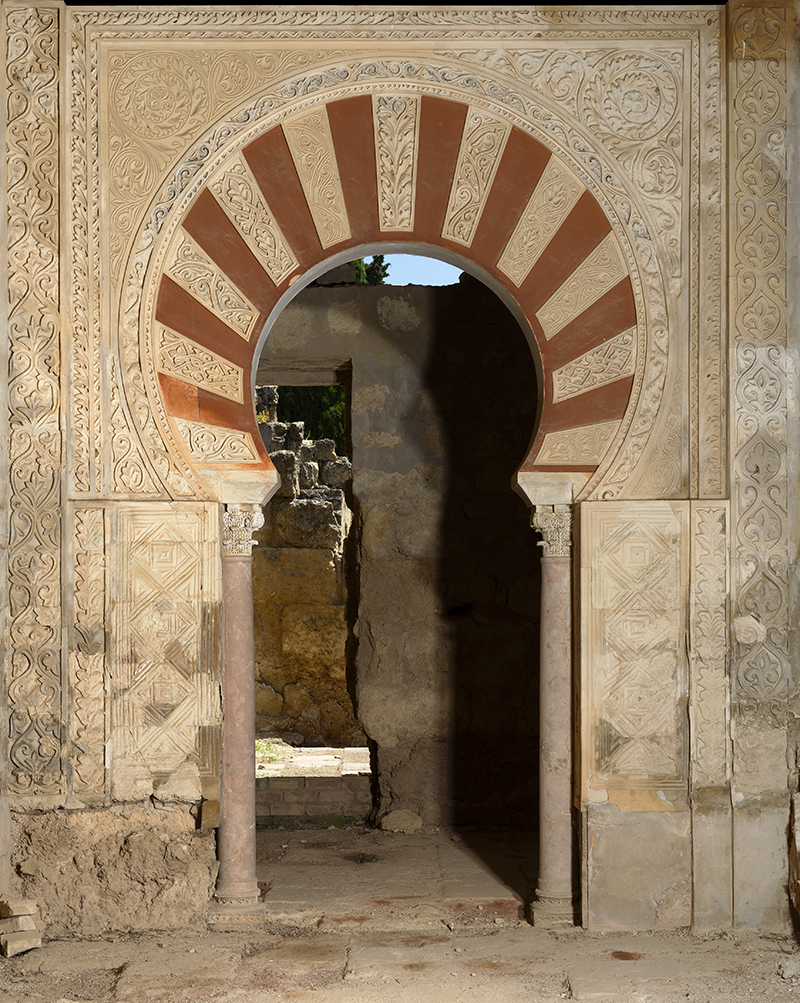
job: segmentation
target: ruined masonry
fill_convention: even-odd
[[[277,654],[266,634],[256,643],[252,610],[270,599],[255,534],[292,533],[289,512],[308,503],[292,474],[271,461],[255,420],[254,385],[350,379],[353,583],[344,606],[345,686],[352,710],[318,714],[367,736],[373,756],[374,815],[409,811],[425,825],[482,823],[501,809],[506,826],[538,828],[540,849],[534,923],[580,923],[592,930],[788,928],[791,803],[798,790],[798,292],[797,3],[645,7],[80,7],[9,0],[2,5],[4,208],[0,449],[3,685],[0,689],[0,895],[37,903],[47,933],[260,924],[266,914],[254,873],[256,715],[279,705],[255,676]],[[471,276],[451,291],[314,288],[317,277],[359,256],[405,250],[443,257]],[[301,649],[324,638],[310,609],[291,620]],[[477,747],[490,738],[498,752],[496,773],[478,771]],[[313,607],[303,587],[284,603]]]

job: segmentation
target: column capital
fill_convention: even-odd
[[[537,543],[543,548],[543,557],[570,557],[572,542],[571,538],[572,512],[571,505],[537,505],[533,507],[531,514],[531,526],[541,534],[543,539]]]
[[[226,505],[223,512],[222,523],[222,529],[223,557],[250,557],[255,541],[251,539],[252,534],[264,525],[264,516],[261,506],[235,503]]]

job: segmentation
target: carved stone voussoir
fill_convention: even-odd
[[[256,542],[250,538],[264,523],[264,515],[260,506],[252,506],[237,504],[228,504],[223,513],[223,556],[228,557],[249,557]]]
[[[539,505],[534,507],[531,516],[531,526],[541,534],[543,539],[537,544],[543,548],[543,557],[570,557],[572,542],[571,537],[572,515],[571,506],[564,505],[543,506]]]

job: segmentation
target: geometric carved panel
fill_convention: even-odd
[[[112,733],[114,794],[119,798],[145,795],[180,767],[188,767],[194,778],[215,770],[214,762],[203,762],[204,733],[220,721],[216,631],[218,599],[217,566],[208,556],[218,534],[218,510],[216,506],[155,504],[118,507],[114,577],[114,663],[112,667]]]
[[[685,786],[687,775],[687,672],[685,639],[688,592],[688,502],[600,502],[581,505],[582,577],[582,653],[584,702],[584,771],[592,787],[657,788]]]

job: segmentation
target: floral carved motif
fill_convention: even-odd
[[[789,361],[786,350],[786,220],[774,207],[786,199],[786,119],[785,8],[741,7],[734,14],[732,74],[735,100],[732,124],[731,247],[734,279],[730,285],[733,334],[732,374],[736,407],[733,440],[736,618],[749,617],[761,628],[750,636],[737,634],[733,676],[733,700],[740,715],[766,718],[778,724],[785,720],[790,671],[788,640],[789,572],[786,536],[789,531],[786,474]]]
[[[231,281],[193,239],[184,231],[180,231],[172,256],[166,270],[173,280],[198,300],[245,340],[249,340],[258,316],[258,310]]]
[[[443,237],[467,246],[471,244],[484,209],[511,129],[510,125],[472,107],[466,120],[442,230]]]
[[[620,425],[620,421],[609,421],[589,425],[579,426],[568,430],[546,433],[540,451],[537,456],[537,464],[548,464],[585,465],[600,462]]]
[[[59,795],[65,792],[61,761],[63,735],[62,710],[60,516],[61,491],[60,366],[59,152],[58,137],[59,107],[59,11],[52,7],[5,7],[7,39],[6,82],[6,233],[9,275],[7,308],[9,437],[7,444],[10,487],[8,506],[8,597],[11,647],[5,661],[9,713],[9,789],[16,795]]]
[[[249,433],[236,431],[231,429],[178,418],[176,424],[194,459],[202,463],[230,462],[243,463],[258,463],[260,459]]]
[[[74,697],[72,727],[72,743],[75,750],[73,787],[76,794],[103,794],[105,786],[105,684],[106,657],[105,644],[106,628],[105,583],[106,571],[104,510],[97,508],[86,508],[75,511],[74,551],[75,557],[73,648],[69,655],[70,679]]]
[[[323,107],[283,123],[283,131],[308,204],[321,245],[328,247],[350,237],[350,228],[327,113]]]
[[[610,232],[584,260],[538,311],[536,315],[547,339],[551,338],[627,275],[627,267],[614,234]]]
[[[243,369],[163,325],[158,326],[159,371],[175,378],[236,402],[244,403]]]
[[[553,372],[553,403],[575,397],[592,389],[606,385],[624,377],[633,375],[635,371],[637,339],[635,329],[630,329],[612,338]]]
[[[574,175],[555,156],[551,156],[498,262],[498,266],[519,288],[553,236],[564,222],[580,196],[586,189]]]
[[[375,139],[378,193],[379,223],[381,230],[412,230],[414,225],[419,119],[419,98],[412,95],[373,95],[373,127]]]
[[[209,186],[220,205],[275,284],[279,285],[297,266],[297,261],[245,160],[239,156],[228,164],[224,170]]]

